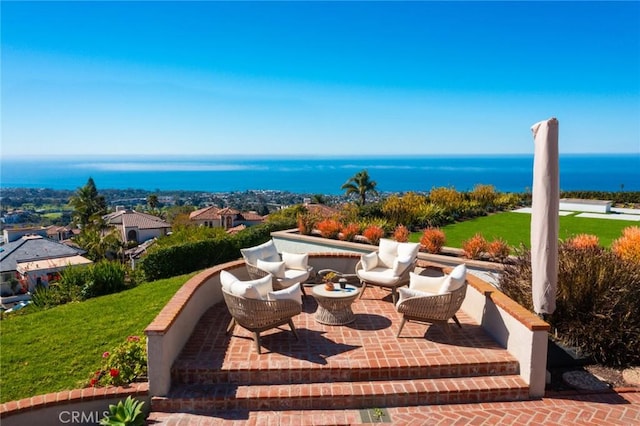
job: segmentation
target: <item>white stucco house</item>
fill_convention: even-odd
[[[119,231],[123,242],[135,241],[140,243],[166,235],[171,229],[171,225],[160,218],[155,216],[130,210],[123,207],[117,207],[115,212],[105,215],[104,219],[108,225],[116,227]]]
[[[250,226],[264,222],[265,218],[253,212],[241,212],[237,210],[229,208],[220,208],[213,206],[202,208],[191,213],[189,217],[190,221],[198,225],[212,228],[216,227],[220,227],[227,230],[237,227],[241,225]]]

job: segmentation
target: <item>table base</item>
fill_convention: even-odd
[[[345,325],[354,322],[356,318],[350,306],[345,307],[341,309],[335,310],[330,310],[321,305],[319,305],[314,317],[317,322],[327,325]]]

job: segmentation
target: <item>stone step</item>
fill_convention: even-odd
[[[167,397],[152,397],[151,408],[153,412],[184,412],[205,414],[231,410],[246,410],[251,411],[272,410],[341,409],[356,409],[376,407],[415,406],[419,405],[509,401],[524,400],[529,399],[528,386],[519,376],[513,375],[490,376],[389,380],[265,385],[209,384],[189,384],[175,385]]]
[[[428,365],[373,367],[352,367],[346,368],[326,366],[325,368],[291,368],[287,369],[271,368],[255,369],[255,366],[242,369],[200,369],[191,367],[179,368],[174,367],[172,371],[172,381],[173,385],[182,384],[227,384],[246,385],[251,384],[260,385],[297,384],[320,382],[332,382],[415,379],[509,375],[519,374],[519,364],[515,359],[492,362],[482,361],[474,362],[454,363],[443,361],[439,364],[432,359]]]

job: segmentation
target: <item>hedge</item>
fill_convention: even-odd
[[[282,223],[267,223],[250,227],[233,235],[227,235],[221,238],[205,240],[166,247],[148,254],[142,261],[142,268],[148,281],[151,281],[188,273],[214,266],[218,264],[241,258],[240,248],[249,247],[263,243],[269,240],[273,231],[292,228],[291,223],[280,222]]]

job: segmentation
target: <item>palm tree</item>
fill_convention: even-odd
[[[360,203],[360,205],[364,205],[366,201],[366,194],[371,193],[374,195],[378,195],[376,188],[377,182],[370,180],[367,170],[362,170],[349,179],[344,185],[340,188],[346,190],[346,196],[354,193],[358,195]]]

